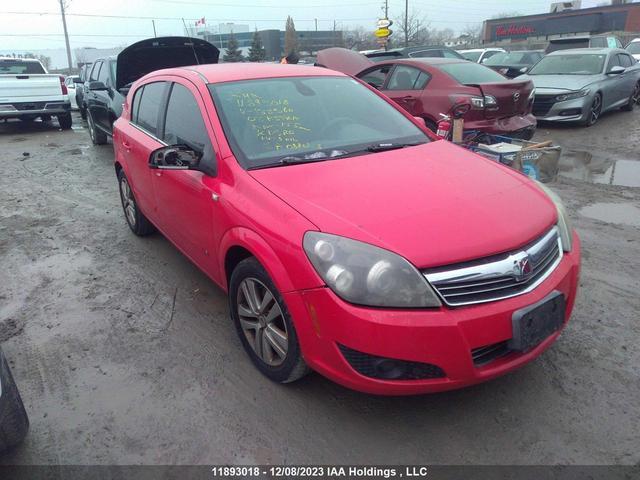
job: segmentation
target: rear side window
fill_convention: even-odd
[[[402,65],[397,65],[390,78],[387,88],[389,90],[420,90],[425,87],[430,77],[427,73],[415,68]]]
[[[142,92],[138,91],[134,99],[134,110],[136,106],[135,103],[136,98],[139,103],[137,106],[137,113],[135,117],[135,123],[142,128],[154,136],[158,137],[158,124],[159,114],[164,97],[166,86],[166,82],[153,82],[145,85]]]
[[[446,63],[437,66],[439,68],[460,83],[464,85],[473,84],[505,82],[505,77],[485,66],[475,63],[465,62],[463,63]]]
[[[210,144],[210,140],[202,117],[202,113],[193,95],[187,88],[180,84],[174,83],[172,88],[167,107],[163,139],[168,145],[176,145],[180,144],[185,145],[202,154],[206,146]]]
[[[435,49],[431,49],[429,50],[424,50],[412,52],[409,55],[409,57],[414,58],[442,58],[444,53],[440,50]]]

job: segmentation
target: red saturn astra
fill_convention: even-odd
[[[570,317],[576,294],[580,264],[580,243],[558,198],[522,174],[435,137],[420,122],[376,90],[342,73],[309,65],[225,64],[176,68],[152,72],[133,84],[114,130],[115,164],[126,222],[137,236],[159,230],[229,295],[230,314],[249,357],[261,372],[276,382],[291,382],[314,370],[347,387],[377,394],[413,394],[453,389],[481,382],[514,370],[537,357],[554,342]]]

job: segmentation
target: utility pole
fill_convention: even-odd
[[[65,0],[59,0],[63,25],[66,47],[69,73],[70,75],[73,67],[72,62],[71,52],[68,34],[66,22],[65,11]]]
[[[317,33],[318,29],[318,20],[317,18],[313,19],[315,20],[315,30]]]
[[[153,30],[154,32],[154,37],[157,37],[156,29],[155,24],[155,20],[152,19]]]
[[[405,0],[405,21],[404,19],[405,27],[405,47],[409,47],[409,38],[408,11],[408,0]]]

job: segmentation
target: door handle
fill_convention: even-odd
[[[130,144],[128,143],[124,140],[123,139],[122,144],[125,148],[130,149]]]

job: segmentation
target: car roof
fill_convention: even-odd
[[[197,65],[160,70],[151,73],[152,76],[165,74],[193,72],[198,73],[200,77],[208,83],[218,83],[269,78],[279,78],[309,76],[339,76],[344,78],[345,74],[325,68],[308,65],[254,63],[248,62],[246,63],[225,63],[217,64]]]
[[[503,48],[499,47],[490,47],[486,48],[481,48],[465,49],[457,50],[459,53],[462,52],[468,53],[475,52],[496,51],[500,51],[501,52],[505,51]]]
[[[611,52],[617,52],[626,53],[623,49],[617,48],[597,48],[591,47],[589,48],[575,48],[571,49],[559,50],[547,54],[547,56],[550,56],[566,54],[607,54]]]

